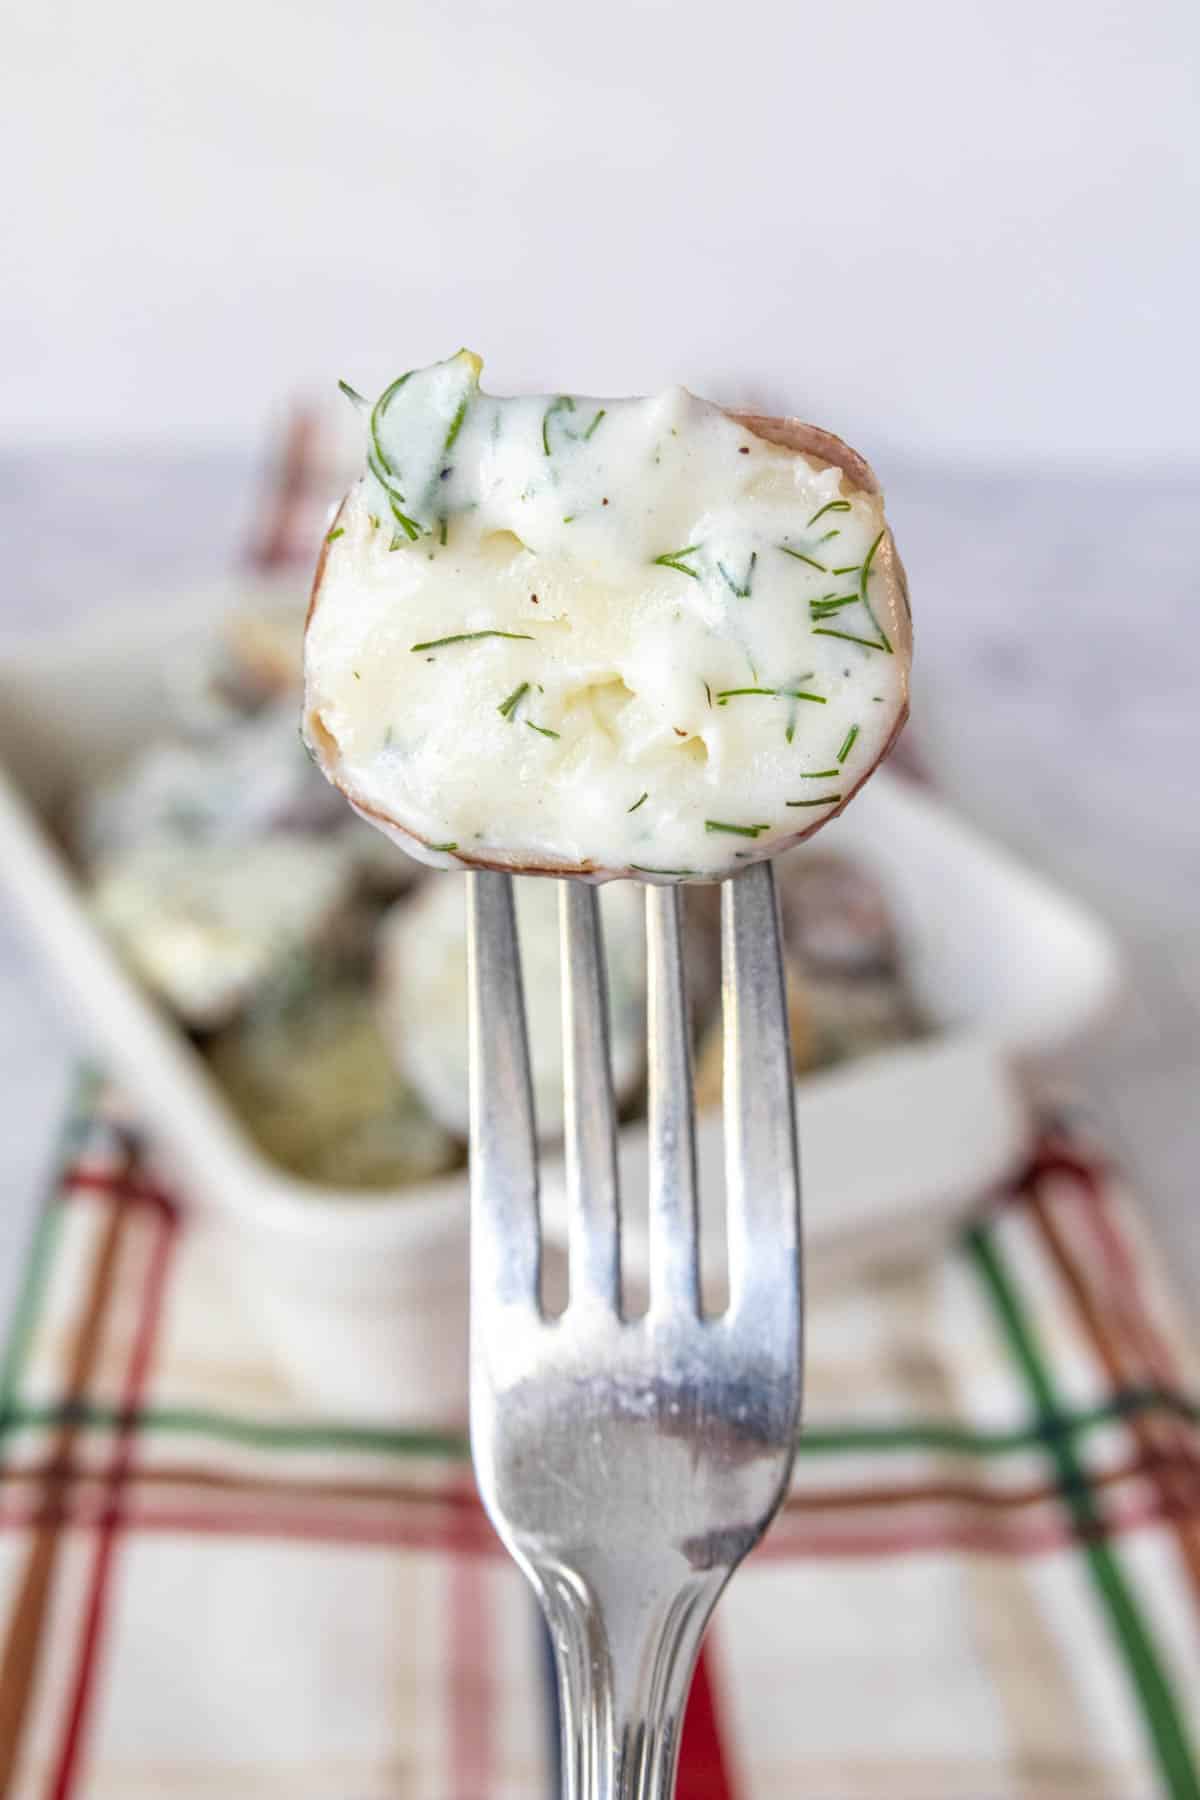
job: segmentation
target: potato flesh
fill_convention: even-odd
[[[391,467],[417,469],[424,502],[398,531],[386,489],[370,474],[348,496],[328,547],[306,639],[306,729],[320,761],[358,806],[429,860],[671,878],[719,878],[794,841],[836,810],[885,750],[906,705],[907,655],[866,564],[885,527],[879,496],[854,489],[837,468],[766,442],[715,408],[677,388],[645,401],[497,400],[473,390],[452,447],[439,459],[435,427],[386,447]]]

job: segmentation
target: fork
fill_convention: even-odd
[[[684,1706],[705,1626],[724,1585],[776,1513],[788,1483],[799,1420],[802,1352],[798,1174],[791,1065],[773,874],[762,862],[725,883],[722,898],[728,1309],[712,1318],[701,1307],[692,1083],[678,888],[647,888],[649,1127],[649,1305],[642,1317],[623,1312],[615,1109],[610,1074],[603,949],[595,887],[560,883],[569,1295],[564,1312],[550,1317],[542,1305],[537,1155],[511,876],[485,871],[469,876],[471,1079],[471,1444],[477,1483],[493,1526],[538,1593],[554,1646],[562,1698],[563,1787],[566,1800],[672,1800]]]

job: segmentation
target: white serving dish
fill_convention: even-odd
[[[461,1417],[465,1394],[466,1180],[461,1173],[383,1197],[312,1187],[264,1160],[232,1116],[199,1055],[127,974],[90,923],[73,876],[42,823],[85,768],[96,774],[116,765],[148,737],[170,731],[173,701],[163,671],[210,635],[227,592],[177,600],[52,641],[0,644],[0,878],[106,1058],[156,1127],[176,1179],[229,1239],[265,1332],[309,1400],[350,1415],[432,1421]],[[867,1261],[925,1246],[1016,1165],[1028,1145],[1028,1114],[1018,1091],[1022,1066],[1054,1058],[1089,1028],[1115,986],[1116,960],[1110,939],[1088,915],[921,792],[883,772],[828,831],[826,841],[876,869],[895,907],[918,997],[942,1030],[929,1040],[802,1080],[798,1087],[810,1280],[852,1274]],[[720,1197],[720,1120],[709,1116],[700,1126],[700,1173],[708,1200]],[[644,1131],[635,1125],[621,1134],[627,1194],[643,1191]],[[549,1235],[562,1239],[562,1185],[551,1167],[544,1192]],[[636,1278],[645,1235],[635,1217],[628,1232],[627,1265]],[[708,1204],[705,1231],[720,1233]]]

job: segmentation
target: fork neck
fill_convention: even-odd
[[[730,1572],[724,1567],[662,1582],[643,1566],[631,1567],[606,1571],[602,1589],[559,1565],[540,1566],[534,1578],[553,1641],[562,1703],[563,1800],[672,1800],[684,1710],[706,1623]]]

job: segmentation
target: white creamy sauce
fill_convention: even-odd
[[[357,806],[427,859],[613,875],[713,879],[796,841],[839,808],[884,752],[907,704],[908,620],[898,621],[881,501],[823,461],[768,442],[715,407],[676,387],[650,399],[496,398],[478,391],[479,360],[465,353],[392,386],[370,412],[368,473],[347,498],[330,535],[306,640],[306,732],[321,764]]]

